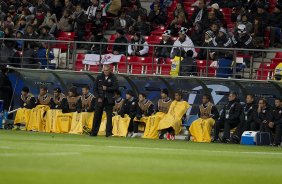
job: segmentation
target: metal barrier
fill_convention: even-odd
[[[89,49],[78,50],[78,45],[90,48],[92,44],[100,47],[99,53],[100,57],[98,66],[93,70],[97,72],[102,70],[103,61],[101,56],[103,52],[101,49],[104,44],[108,47],[112,47],[116,43],[88,42],[75,41],[53,40],[39,40],[21,39],[1,38],[0,41],[5,43],[18,40],[24,41],[23,42],[21,50],[18,50],[17,55],[9,56],[10,57],[0,55],[0,64],[7,64],[15,67],[30,68],[39,68],[43,69],[48,68],[57,68],[71,70],[93,71],[90,65],[85,65],[81,63],[81,67],[77,65],[78,58],[76,57],[80,54],[90,53]],[[282,49],[250,49],[228,48],[192,47],[198,51],[206,50],[206,58],[196,59],[192,64],[186,65],[181,65],[181,69],[184,67],[195,67],[196,71],[189,73],[184,73],[181,75],[194,75],[206,77],[214,77],[218,76],[219,68],[216,68],[218,59],[221,59],[224,54],[229,53],[231,58],[231,65],[220,67],[221,70],[227,70],[232,72],[228,76],[223,77],[236,78],[242,78],[264,80],[273,78],[275,66],[282,61],[282,56],[275,57],[278,53],[282,53]],[[113,64],[115,73],[140,74],[144,74],[169,75],[172,58],[163,58],[161,59],[155,56],[156,47],[173,47],[171,46],[148,44],[149,48],[150,54],[146,56],[134,57],[130,57],[127,52],[123,59],[123,68],[119,70],[119,63]],[[25,57],[27,52],[34,48],[35,53],[42,49],[46,52],[46,57],[42,58],[30,57]],[[51,63],[49,56],[51,49],[60,51],[55,56],[56,63]],[[210,54],[215,52],[220,53],[221,57],[214,59],[210,59]],[[192,49],[188,47],[181,47],[180,55],[182,55],[182,49]],[[128,47],[129,44],[121,43],[117,44]],[[46,61],[46,65],[39,62],[42,60]],[[8,49],[3,46],[1,48],[1,54],[3,49]],[[27,61],[32,62],[28,64],[24,63]],[[34,46],[30,46],[32,42]],[[136,45],[140,47],[144,45]],[[131,58],[134,61],[130,61]]]

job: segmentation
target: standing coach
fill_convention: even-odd
[[[119,89],[117,88],[119,87],[117,77],[111,72],[112,68],[108,65],[104,65],[103,73],[97,76],[97,77],[96,81],[94,85],[94,97],[95,95],[97,101],[96,102],[95,113],[91,135],[92,136],[97,136],[100,127],[103,111],[105,109],[107,117],[106,132],[106,137],[108,137],[112,135],[112,119],[113,107],[115,103],[114,92]]]

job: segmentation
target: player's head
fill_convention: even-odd
[[[70,97],[74,97],[78,96],[77,89],[77,88],[73,86],[73,87],[70,88],[68,92],[68,94]]]
[[[263,109],[264,108],[267,106],[267,102],[265,98],[261,98],[259,101],[258,106],[259,104],[259,107]]]
[[[133,97],[134,97],[134,92],[132,90],[128,90],[126,93],[126,99],[129,100]]]
[[[54,89],[54,95],[55,97],[59,97],[59,96],[62,92],[61,88],[58,87]]]
[[[230,92],[228,98],[229,102],[236,100],[237,96],[237,93],[235,92]]]
[[[181,101],[183,97],[183,95],[181,91],[177,91],[176,93],[175,91],[175,100],[177,101]]]
[[[161,95],[162,99],[166,99],[168,96],[169,92],[167,88],[161,90]]]
[[[90,91],[90,89],[89,85],[84,85],[82,88],[82,93],[83,95],[87,95]]]
[[[25,86],[25,87],[22,88],[21,93],[23,96],[27,96],[27,95],[29,92],[29,88]]]
[[[204,94],[202,98],[202,103],[205,104],[209,102],[210,102],[211,97],[209,96],[211,95],[205,94]]]
[[[46,95],[48,91],[47,87],[45,86],[41,86],[40,89],[40,95]]]
[[[282,107],[282,98],[276,98],[275,101],[275,107]]]
[[[120,90],[116,90],[114,93],[114,98],[117,99],[121,97],[121,93]]]
[[[146,99],[147,98],[146,94],[142,93],[139,93],[139,101],[142,101]]]
[[[254,103],[255,97],[253,94],[248,94],[246,97],[246,102],[247,104],[251,104]]]

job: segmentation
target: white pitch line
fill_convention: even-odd
[[[22,153],[0,153],[1,158],[2,156],[4,157],[25,156],[63,156],[74,155],[78,155],[81,153],[77,152],[59,152],[55,153],[28,153],[30,154]]]
[[[282,155],[282,152],[255,152],[237,151],[224,151],[206,150],[197,150],[185,149],[181,149],[175,148],[177,149],[171,148],[158,148],[140,147],[135,147],[117,146],[105,146],[109,148],[126,149],[135,149],[150,150],[154,150],[171,151],[183,151],[190,152],[188,151],[199,152],[203,152],[224,153],[247,154],[267,155]]]
[[[5,146],[0,146],[0,149],[11,149],[11,147]]]

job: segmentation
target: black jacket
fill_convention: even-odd
[[[267,121],[268,123],[273,121],[273,111],[271,107],[269,106],[268,105],[265,109],[260,112],[256,112],[254,118],[257,123],[261,124],[264,122],[262,121]]]
[[[275,125],[282,124],[282,108],[278,108],[276,107],[273,111],[273,121]]]
[[[155,55],[158,57],[162,57],[169,58],[171,51],[172,47],[157,47],[156,50]],[[159,45],[172,46],[174,43],[170,38],[165,44],[163,40],[160,41]]]
[[[148,16],[148,20],[152,23],[157,25],[164,24],[166,23],[167,17],[166,13],[164,11],[160,10],[158,15],[157,16],[155,11],[151,11]]]
[[[197,64],[194,58],[190,57],[185,57],[180,63],[180,70],[179,72],[180,76],[184,76],[197,75]]]
[[[223,109],[222,113],[220,117],[220,120],[234,122],[238,122],[239,124],[240,120],[240,116],[242,111],[242,107],[239,101],[240,100],[236,100],[232,101],[228,102],[228,103]]]
[[[233,47],[238,48],[247,48],[249,49],[253,47],[253,41],[251,36],[247,34],[246,34],[243,36],[241,38],[237,32],[232,38]]]
[[[121,109],[120,113],[121,117],[124,117],[125,114],[130,115],[128,116],[132,119],[134,119],[137,113],[138,105],[138,103],[136,99],[134,97],[131,101],[126,99]]]
[[[116,38],[114,43],[116,44],[114,45],[113,46],[113,50],[112,48],[113,53],[115,51],[119,52],[119,54],[126,54],[127,48],[127,46],[125,45],[119,45],[119,43],[128,43],[128,41],[126,37],[124,36],[119,37],[121,38]]]
[[[9,109],[10,102],[12,97],[12,86],[10,81],[8,77],[9,76],[4,75],[0,70],[0,100],[4,100],[4,109],[7,110]]]
[[[82,108],[81,98],[77,101],[75,110],[71,110],[69,107],[69,104],[67,98],[64,98],[61,103],[62,113],[78,112],[79,113],[81,112]]]
[[[241,122],[245,123],[243,124],[247,124],[249,125],[253,123],[254,121],[255,123],[255,116],[257,112],[258,106],[256,104],[252,103],[250,104],[245,104],[242,109],[241,118]]]
[[[107,80],[103,72],[102,74],[98,75],[94,84],[94,95],[98,101],[99,98],[105,99],[106,98],[109,104],[115,104],[114,93],[118,88],[119,86],[117,77],[113,74],[111,73]],[[107,87],[106,91],[103,90],[103,86],[105,86]]]
[[[35,97],[31,97],[29,101],[29,103],[25,103],[21,98],[20,103],[20,107],[30,109],[32,109],[36,107],[36,101]]]
[[[271,15],[270,13],[269,26],[273,27],[277,27],[282,28],[282,13],[272,13]]]
[[[193,13],[189,22],[189,27],[192,27],[194,22],[195,22],[195,20],[197,16],[201,9],[197,8],[196,8]],[[203,10],[202,17],[200,21],[203,21],[207,19],[208,17],[208,12],[207,8],[204,8]]]

